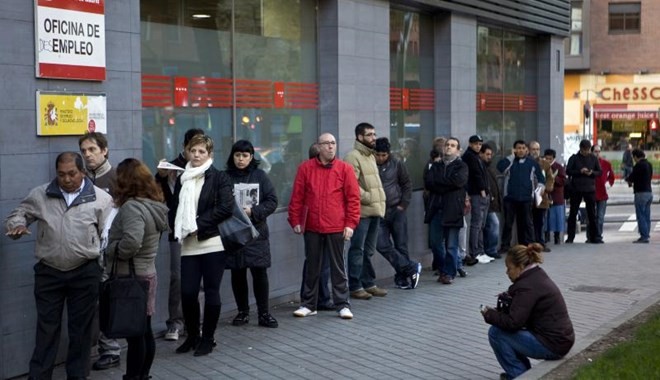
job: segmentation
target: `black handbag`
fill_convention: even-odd
[[[147,309],[149,282],[145,280],[140,280],[136,277],[134,263],[132,257],[129,261],[129,276],[116,276],[116,269],[118,258],[115,257],[109,279],[101,284],[101,288],[99,300],[99,317],[100,329],[106,337],[113,339],[141,336],[145,333],[147,325]]]
[[[232,216],[221,222],[218,226],[222,242],[225,248],[232,250],[239,249],[255,239],[260,235],[243,209],[234,200]]]

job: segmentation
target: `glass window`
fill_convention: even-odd
[[[268,172],[278,192],[280,206],[288,206],[293,178],[298,164],[307,157],[308,149],[318,135],[317,115],[318,95],[316,48],[316,3],[312,1],[284,0],[165,0],[141,0],[143,96],[143,148],[145,161],[154,168],[160,158],[172,159],[181,150],[183,135],[190,128],[201,128],[215,140],[214,165],[223,170],[233,141],[249,139],[255,147],[257,158],[261,160],[261,168]]]
[[[641,33],[641,3],[636,2],[634,3],[609,3],[609,32],[614,34],[631,33]]]
[[[509,151],[514,141],[520,139],[528,141],[536,138],[537,120],[536,76],[537,70],[535,43],[531,37],[491,27],[479,26],[477,30],[478,35],[477,46],[477,132],[496,149],[496,154]]]
[[[423,184],[422,174],[424,165],[428,158],[428,153],[432,147],[430,143],[434,136],[434,119],[435,97],[433,69],[433,23],[431,15],[401,10],[391,9],[390,14],[390,124],[390,139],[393,151],[403,159],[410,174],[415,189],[420,189]]]
[[[582,54],[582,27],[583,23],[582,14],[582,1],[578,2],[571,2],[571,24],[570,37],[566,41],[567,45],[565,50],[572,56],[577,56]]]

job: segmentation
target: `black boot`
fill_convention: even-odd
[[[554,243],[555,245],[559,245],[561,244],[560,233],[558,232],[554,232]]]
[[[199,304],[196,300],[192,302],[182,302],[182,308],[185,324],[187,331],[187,337],[183,344],[176,349],[176,353],[186,353],[197,348],[200,340],[199,329],[200,322]]]
[[[206,355],[210,353],[216,345],[214,338],[214,336],[220,314],[221,306],[219,305],[205,305],[204,310],[204,315],[202,329],[202,338],[198,346],[195,351],[194,355],[199,356]]]
[[[270,313],[266,312],[264,313],[260,313],[258,318],[258,322],[259,326],[273,328],[277,328],[278,326],[278,322]]]

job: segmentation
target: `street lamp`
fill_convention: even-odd
[[[589,102],[589,97],[590,93],[594,93],[596,98],[602,98],[602,92],[591,89],[582,89],[574,92],[574,98],[578,99],[582,93],[586,93],[586,101],[584,105],[583,114],[584,117],[582,138],[585,139],[587,136],[587,129],[589,132],[589,138],[593,137],[593,106]]]

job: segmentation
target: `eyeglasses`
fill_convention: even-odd
[[[375,132],[371,132],[363,134],[363,136],[368,137],[375,137],[377,136]]]
[[[336,142],[334,141],[323,141],[325,142],[320,142],[318,143],[319,145],[332,146],[336,145]]]

